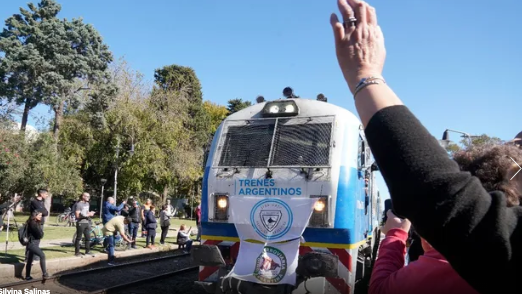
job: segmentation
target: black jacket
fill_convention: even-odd
[[[479,179],[466,172],[461,172],[458,166],[411,112],[404,106],[391,106],[380,111],[371,118],[365,131],[371,149],[389,190],[395,212],[411,221],[417,233],[424,238],[449,261],[453,268],[473,287],[481,293],[520,293],[519,275],[522,271],[522,207],[508,207],[504,193],[496,191],[489,193],[483,187]]]
[[[47,217],[48,216],[48,212],[46,208],[45,207],[44,200],[32,199],[30,205],[30,213],[32,214],[35,210],[39,210],[41,212],[43,217]]]
[[[139,207],[135,207],[131,206],[128,210],[128,217],[130,217],[131,218],[133,223],[140,223],[140,209]]]

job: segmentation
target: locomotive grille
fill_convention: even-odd
[[[269,166],[329,166],[330,144],[332,128],[332,123],[327,121],[323,118],[310,119],[306,118],[298,118],[296,119],[279,119],[277,127],[276,134],[274,138],[271,161]]]
[[[217,157],[214,166],[231,167],[316,167],[321,166],[325,167],[330,165],[330,151],[334,116],[324,116],[323,117],[293,118],[257,119],[245,121],[227,121],[224,126],[218,149],[221,154]]]

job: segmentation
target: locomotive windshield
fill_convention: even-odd
[[[221,141],[221,153],[218,166],[239,167],[304,167],[329,166],[333,117],[319,117],[317,118],[284,118],[264,120],[238,121],[229,121],[225,126]]]

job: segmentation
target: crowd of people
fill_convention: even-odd
[[[132,198],[128,201],[124,201],[116,207],[114,197],[108,197],[102,207],[103,245],[108,256],[108,265],[115,265],[115,240],[120,237],[127,243],[128,249],[137,249],[136,242],[140,223],[142,227],[142,233],[141,237],[146,238],[145,248],[154,249],[157,224],[159,222],[161,230],[160,244],[164,245],[170,226],[170,220],[175,214],[175,210],[169,199],[161,208],[158,221],[156,217],[155,206],[149,198],[144,205],[140,205],[138,200]],[[30,202],[30,216],[25,224],[28,241],[26,248],[26,271],[25,280],[32,280],[31,273],[33,262],[39,261],[44,279],[49,277],[46,267],[45,254],[40,247],[40,242],[44,235],[44,218],[50,214],[43,203],[48,196],[48,191],[44,189],[38,189],[36,197]],[[90,210],[90,193],[83,192],[78,201],[73,204],[71,211],[76,227],[75,256],[95,256],[91,251],[89,239],[96,236],[91,236],[93,218],[96,212]],[[176,243],[183,246],[184,252],[189,252],[192,244],[191,229],[187,230],[183,223],[177,233]],[[195,211],[196,219],[199,228],[201,213],[200,205]],[[86,252],[82,255],[80,251],[83,237]],[[200,231],[198,231],[198,241],[200,241]]]

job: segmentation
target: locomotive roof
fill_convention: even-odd
[[[255,104],[239,111],[227,117],[225,120],[239,120],[255,118],[263,118],[262,113],[263,107],[270,102],[291,100],[295,102],[299,109],[299,115],[294,117],[326,116],[329,115],[337,115],[341,116],[349,122],[356,124],[360,124],[359,119],[351,112],[343,108],[330,103],[310,99],[296,98],[294,99],[281,99]]]

